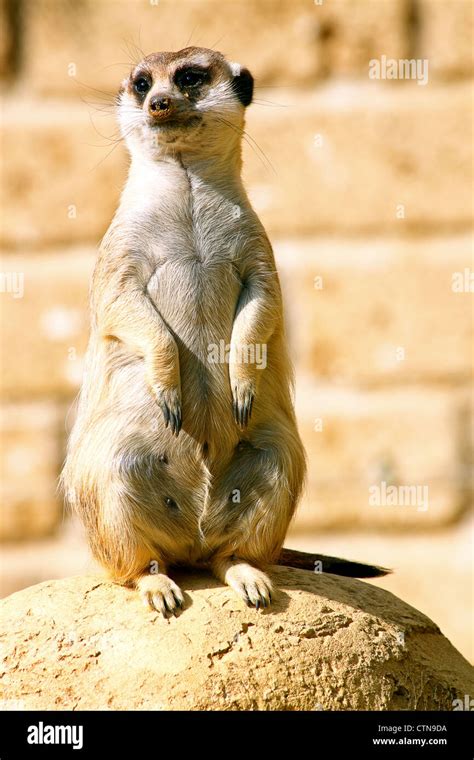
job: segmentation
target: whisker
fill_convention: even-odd
[[[85,83],[75,78],[71,79],[76,85],[92,91],[110,99],[115,97],[115,92],[101,90]]]
[[[122,38],[122,42],[126,45],[126,50],[132,63],[134,67],[141,59],[146,57],[144,51],[130,38]]]
[[[118,105],[114,102],[103,102],[99,100],[97,101],[88,100],[81,96],[80,95],[80,99],[82,103],[98,112],[101,112],[109,116],[117,111]],[[122,104],[120,107],[120,113],[135,115],[137,111],[136,107],[126,106]]]
[[[289,107],[288,104],[281,104],[261,99],[253,99],[252,101],[252,105],[259,105],[264,106],[281,108],[285,108]]]
[[[124,135],[119,139],[115,141],[115,143],[109,152],[96,164],[89,170],[91,172],[97,169],[112,153],[118,146],[122,142],[135,130],[135,124],[130,129],[126,131]],[[102,146],[95,146],[98,147],[104,147]]]
[[[119,143],[118,143],[114,145],[113,146],[109,152],[96,164],[88,171],[92,172],[95,171],[112,153],[118,146]]]
[[[276,176],[277,173],[273,165],[263,150],[256,141],[244,128],[240,128],[224,119],[228,126],[234,127],[235,129],[249,145],[253,144],[254,148],[259,151],[261,159],[264,158],[267,164],[267,168],[270,168]]]
[[[91,114],[89,112],[89,120],[94,130],[108,145],[121,142],[124,138],[123,134],[120,129],[109,135],[102,134],[95,124]],[[137,127],[142,126],[143,120],[141,116],[141,112],[128,111],[132,117],[129,124],[127,124],[127,128],[125,136],[128,136]],[[103,146],[94,146],[97,147],[105,147]]]
[[[226,32],[224,32],[210,47],[211,49],[215,49],[216,46],[226,37],[228,33]]]
[[[190,44],[192,37],[198,26],[198,24],[195,24],[191,32],[190,36],[184,46],[184,48],[187,48]]]
[[[128,70],[130,67],[130,61],[123,61],[121,62],[117,62],[109,64],[105,66],[99,67],[97,70],[100,72],[110,69],[110,68],[119,66],[126,67]]]
[[[109,113],[113,113],[117,107],[115,102],[102,100],[90,100],[81,95],[80,94],[79,98],[82,103],[88,107],[90,107],[97,111],[101,111]]]
[[[271,169],[275,176],[277,173],[272,163],[258,144],[245,130],[236,126],[221,116],[214,114],[212,114],[216,119],[230,128],[244,140],[252,149],[266,169]]]

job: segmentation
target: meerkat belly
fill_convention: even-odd
[[[158,266],[148,285],[148,293],[176,340],[179,352],[183,416],[188,422],[187,429],[199,439],[208,437],[208,433],[216,422],[228,418],[231,425],[231,417],[229,413],[230,395],[228,373],[228,353],[236,307],[241,289],[241,283],[230,260],[203,260],[192,252],[167,261]]]

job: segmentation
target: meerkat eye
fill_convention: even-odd
[[[194,88],[202,85],[206,80],[208,76],[206,70],[184,69],[185,70],[178,71],[175,78],[176,83],[181,89]]]
[[[148,79],[142,76],[134,80],[134,89],[138,94],[143,95],[147,93],[150,89],[151,85]]]

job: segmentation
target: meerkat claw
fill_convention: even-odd
[[[237,396],[237,388],[235,388],[235,394],[233,402],[233,413],[236,424],[241,428],[247,427],[251,416],[254,398],[254,394],[249,391],[240,399]]]
[[[170,413],[170,425],[172,433],[177,437],[181,428],[181,417],[179,411],[174,413]]]
[[[184,599],[179,586],[167,576],[163,574],[141,576],[137,584],[144,602],[150,609],[161,613],[164,618],[168,618],[171,616],[177,616],[183,607]]]
[[[164,391],[160,390],[155,387],[154,390],[156,400],[162,412],[166,428],[170,427],[170,429],[173,435],[178,436],[182,426],[182,417],[181,404],[179,390],[175,389]]]
[[[160,404],[160,407],[162,411],[165,423],[165,427],[168,427],[170,420],[170,414],[168,408],[165,404]]]

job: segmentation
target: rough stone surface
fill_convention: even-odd
[[[47,253],[29,255],[22,253],[4,258],[4,272],[22,275],[24,291],[21,298],[7,293],[2,297],[2,331],[0,337],[0,348],[2,355],[12,360],[4,362],[0,380],[0,389],[3,399],[14,400],[50,397],[70,401],[79,388],[83,370],[83,360],[89,333],[89,315],[88,311],[89,285],[92,275],[96,252],[92,247],[73,247]]]
[[[302,236],[315,232],[389,232],[399,234],[426,232],[434,224],[448,232],[458,226],[467,230],[471,213],[469,190],[471,183],[470,167],[472,162],[470,98],[470,84],[461,82],[447,86],[420,87],[414,82],[396,87],[372,79],[365,86],[361,83],[333,82],[310,93],[276,90],[271,99],[283,107],[250,106],[246,119],[246,130],[271,162],[272,170],[265,160],[244,152],[244,179],[257,212],[271,234],[288,235],[296,231]]]
[[[274,606],[264,613],[246,608],[230,589],[201,574],[177,576],[187,598],[184,612],[168,622],[143,607],[136,593],[95,577],[78,577],[44,583],[14,594],[2,602],[2,656],[5,667],[3,699],[26,709],[268,709],[335,710],[452,709],[453,700],[474,693],[473,669],[428,618],[387,592],[359,581],[276,567],[273,576],[280,590]]]
[[[470,382],[472,370],[470,353],[473,339],[472,294],[468,289],[472,255],[472,240],[469,234],[457,234],[441,238],[426,236],[415,239],[356,241],[347,237],[272,238],[285,300],[285,311],[289,343],[297,368],[323,380],[373,384],[411,383],[429,380],[442,383]],[[2,353],[16,360],[4,363],[0,386],[4,398],[17,399],[54,395],[68,399],[78,390],[82,375],[82,360],[89,334],[88,293],[96,255],[96,246],[70,245],[31,253],[27,247],[5,258],[2,267],[6,275],[22,275],[24,292],[21,298],[6,292],[2,300],[3,329],[0,337]]]
[[[297,513],[296,522],[300,528],[368,527],[383,526],[427,529],[452,522],[462,514],[469,500],[472,469],[468,460],[471,445],[470,430],[469,395],[463,392],[457,395],[441,388],[426,387],[422,395],[418,389],[395,387],[365,390],[349,388],[339,385],[310,382],[298,373],[296,387],[296,406],[299,428],[311,466],[302,503]],[[382,483],[410,488],[405,495],[397,491],[394,499],[376,498]]]
[[[11,19],[7,9],[7,5],[5,0],[1,0],[0,5],[0,77],[8,76],[10,74],[11,66],[12,45],[11,24]]]
[[[0,242],[10,248],[26,247],[39,248],[50,242],[59,245],[89,241],[95,245],[105,232],[115,211],[126,174],[127,156],[120,143],[118,127],[113,117],[79,100],[79,93],[74,104],[68,107],[57,101],[36,101],[32,107],[36,119],[24,121],[20,115],[22,100],[24,108],[29,109],[24,99],[6,97],[3,105],[1,138],[3,153],[9,158],[2,167],[1,201],[4,214]]]
[[[257,101],[248,109],[244,147],[244,180],[254,207],[271,237],[333,232],[348,234],[387,231],[398,234],[424,233],[433,228],[449,231],[469,228],[471,213],[472,118],[470,113],[471,85],[466,82],[423,88],[412,82],[404,88],[373,81],[362,84],[334,82],[315,91],[269,90],[272,104]],[[9,159],[4,168],[4,183],[2,241],[10,248],[87,241],[96,242],[106,230],[113,215],[126,175],[127,159],[113,114],[86,95],[81,103],[77,94],[74,102],[8,97],[4,103],[1,135],[4,153]],[[36,114],[33,121],[23,119],[26,111]]]
[[[382,55],[402,57],[406,51],[404,3],[399,0],[378,0],[362,3],[358,0],[316,1],[300,0],[235,0],[218,5],[215,0],[179,0],[100,2],[92,0],[64,3],[57,0],[36,0],[29,4],[24,33],[24,66],[30,89],[41,93],[75,96],[78,81],[101,90],[116,91],[117,83],[143,54],[159,50],[178,50],[188,44],[218,48],[232,60],[239,61],[257,72],[259,85],[287,82],[313,85],[315,81],[330,75],[366,75],[368,59]],[[291,55],[283,54],[285,49],[291,51]]]
[[[429,59],[430,76],[441,78],[452,78],[464,76],[472,76],[473,70],[473,56],[472,43],[474,28],[474,19],[473,6],[471,0],[457,0],[447,6],[438,0],[420,0],[418,5],[420,21],[420,34],[418,54]]]
[[[472,292],[474,277],[472,270],[472,235],[457,234],[445,237],[421,236],[415,239],[375,239],[359,241],[342,237],[310,237],[306,239],[273,239],[285,300],[289,341],[297,368],[305,369],[316,377],[375,384],[429,380],[436,382],[470,381],[472,371],[471,350],[473,339]]]

